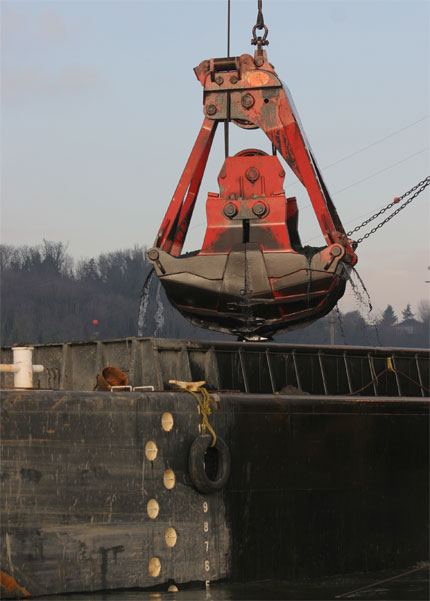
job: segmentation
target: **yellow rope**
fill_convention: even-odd
[[[188,392],[193,395],[197,402],[202,416],[202,424],[201,431],[204,435],[208,429],[211,434],[213,439],[210,447],[214,447],[216,443],[216,434],[209,422],[208,417],[212,412],[210,407],[211,403],[210,395],[206,388],[203,385],[207,382],[186,382],[173,380],[169,380],[169,384],[173,384],[179,388]],[[200,400],[199,393],[201,393],[202,398]]]

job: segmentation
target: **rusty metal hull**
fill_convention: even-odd
[[[4,599],[18,596],[139,587],[221,579],[246,580],[272,578],[292,579],[388,568],[404,568],[428,558],[428,398],[347,398],[317,395],[212,394],[219,407],[210,417],[213,427],[229,446],[232,458],[230,479],[222,491],[202,495],[193,488],[187,468],[188,451],[202,424],[196,401],[190,394],[169,392],[128,392],[2,391],[2,541],[1,564]],[[173,547],[167,544],[166,529],[173,528],[178,539]],[[168,412],[174,420],[171,430],[164,430],[162,418]],[[156,457],[145,452],[149,440],[157,445]],[[149,501],[156,499],[159,513],[150,517]],[[171,478],[166,480],[166,469],[174,473],[173,487]],[[159,574],[150,562],[159,559]]]

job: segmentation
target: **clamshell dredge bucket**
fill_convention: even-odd
[[[253,57],[247,54],[237,57],[204,61],[194,70],[204,89],[204,122],[152,248],[147,253],[171,303],[192,323],[210,329],[237,334],[241,337],[264,336],[306,325],[328,313],[343,294],[350,270],[357,260],[353,242],[348,239],[318,168],[290,95],[267,60],[266,52],[259,48]],[[253,148],[226,158],[218,178],[220,193],[209,193],[206,204],[207,228],[202,249],[193,253],[181,254],[218,121],[231,122],[245,129],[261,128],[272,142],[273,156]],[[283,188],[285,172],[275,152],[280,154],[307,190],[326,243],[322,248],[302,247],[298,231],[298,210],[296,198],[286,198]]]

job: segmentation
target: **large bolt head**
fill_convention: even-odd
[[[153,248],[147,252],[148,259],[154,261],[156,261],[159,257],[159,253],[157,249]]]
[[[218,76],[215,78],[215,82],[219,85],[220,85],[224,82],[224,78],[222,76]]]
[[[206,111],[208,115],[212,115],[216,114],[217,110],[216,106],[212,104],[211,104],[207,106]]]
[[[253,96],[251,94],[247,93],[248,94],[243,95],[241,99],[242,106],[247,109],[252,107],[255,101]]]
[[[255,64],[257,67],[261,67],[264,63],[264,59],[261,57],[257,57],[255,60]]]
[[[238,81],[238,77],[236,75],[232,75],[230,78],[230,82],[233,84],[236,84]]]
[[[259,178],[259,172],[255,167],[251,166],[246,172],[246,175],[247,179],[253,183]]]
[[[336,257],[341,255],[343,251],[341,247],[337,245],[334,245],[331,249],[331,251],[330,252],[333,257]]]
[[[265,203],[257,202],[253,207],[253,212],[256,216],[260,217],[264,215],[266,211],[266,206],[263,204]]]
[[[232,203],[229,203],[224,207],[223,212],[226,217],[231,218],[235,216],[237,212],[237,210],[236,206]]]

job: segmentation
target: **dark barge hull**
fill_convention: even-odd
[[[167,391],[150,392],[34,391],[2,390],[2,536],[1,567],[4,598],[19,596],[119,588],[150,587],[161,584],[214,580],[298,579],[381,569],[402,569],[428,559],[428,450],[429,402],[418,385],[417,396],[361,396],[260,392],[212,392],[218,407],[209,418],[217,434],[223,438],[231,450],[231,476],[224,490],[204,495],[194,489],[188,471],[188,452],[202,422],[195,399],[187,393]],[[428,352],[396,350],[399,370],[418,383],[417,360],[422,384],[428,377]],[[183,347],[174,353],[176,364],[161,360],[160,365],[170,365],[170,376],[185,380]],[[232,358],[246,368],[247,345],[238,344]],[[259,352],[277,353],[282,346],[285,361],[286,345],[264,345]],[[145,451],[150,440],[157,445],[157,457],[148,458]],[[248,384],[263,381],[261,365],[259,378],[248,368]],[[168,412],[174,420],[171,430],[164,429],[162,417]],[[148,502],[156,499],[160,512],[151,518]],[[321,349],[315,365],[324,365],[326,349]],[[310,367],[305,382],[320,381]],[[268,382],[285,377],[277,369]],[[209,363],[192,359],[210,373]],[[41,346],[35,361],[47,364],[47,359],[41,360]],[[335,375],[326,372],[326,387]],[[176,543],[172,547],[172,530],[176,531]],[[239,369],[236,380],[245,383]],[[289,348],[300,354],[304,347]],[[168,347],[174,341],[158,341]],[[367,348],[362,363],[369,360]],[[335,378],[343,382],[339,369]],[[152,382],[135,380],[138,385]]]

